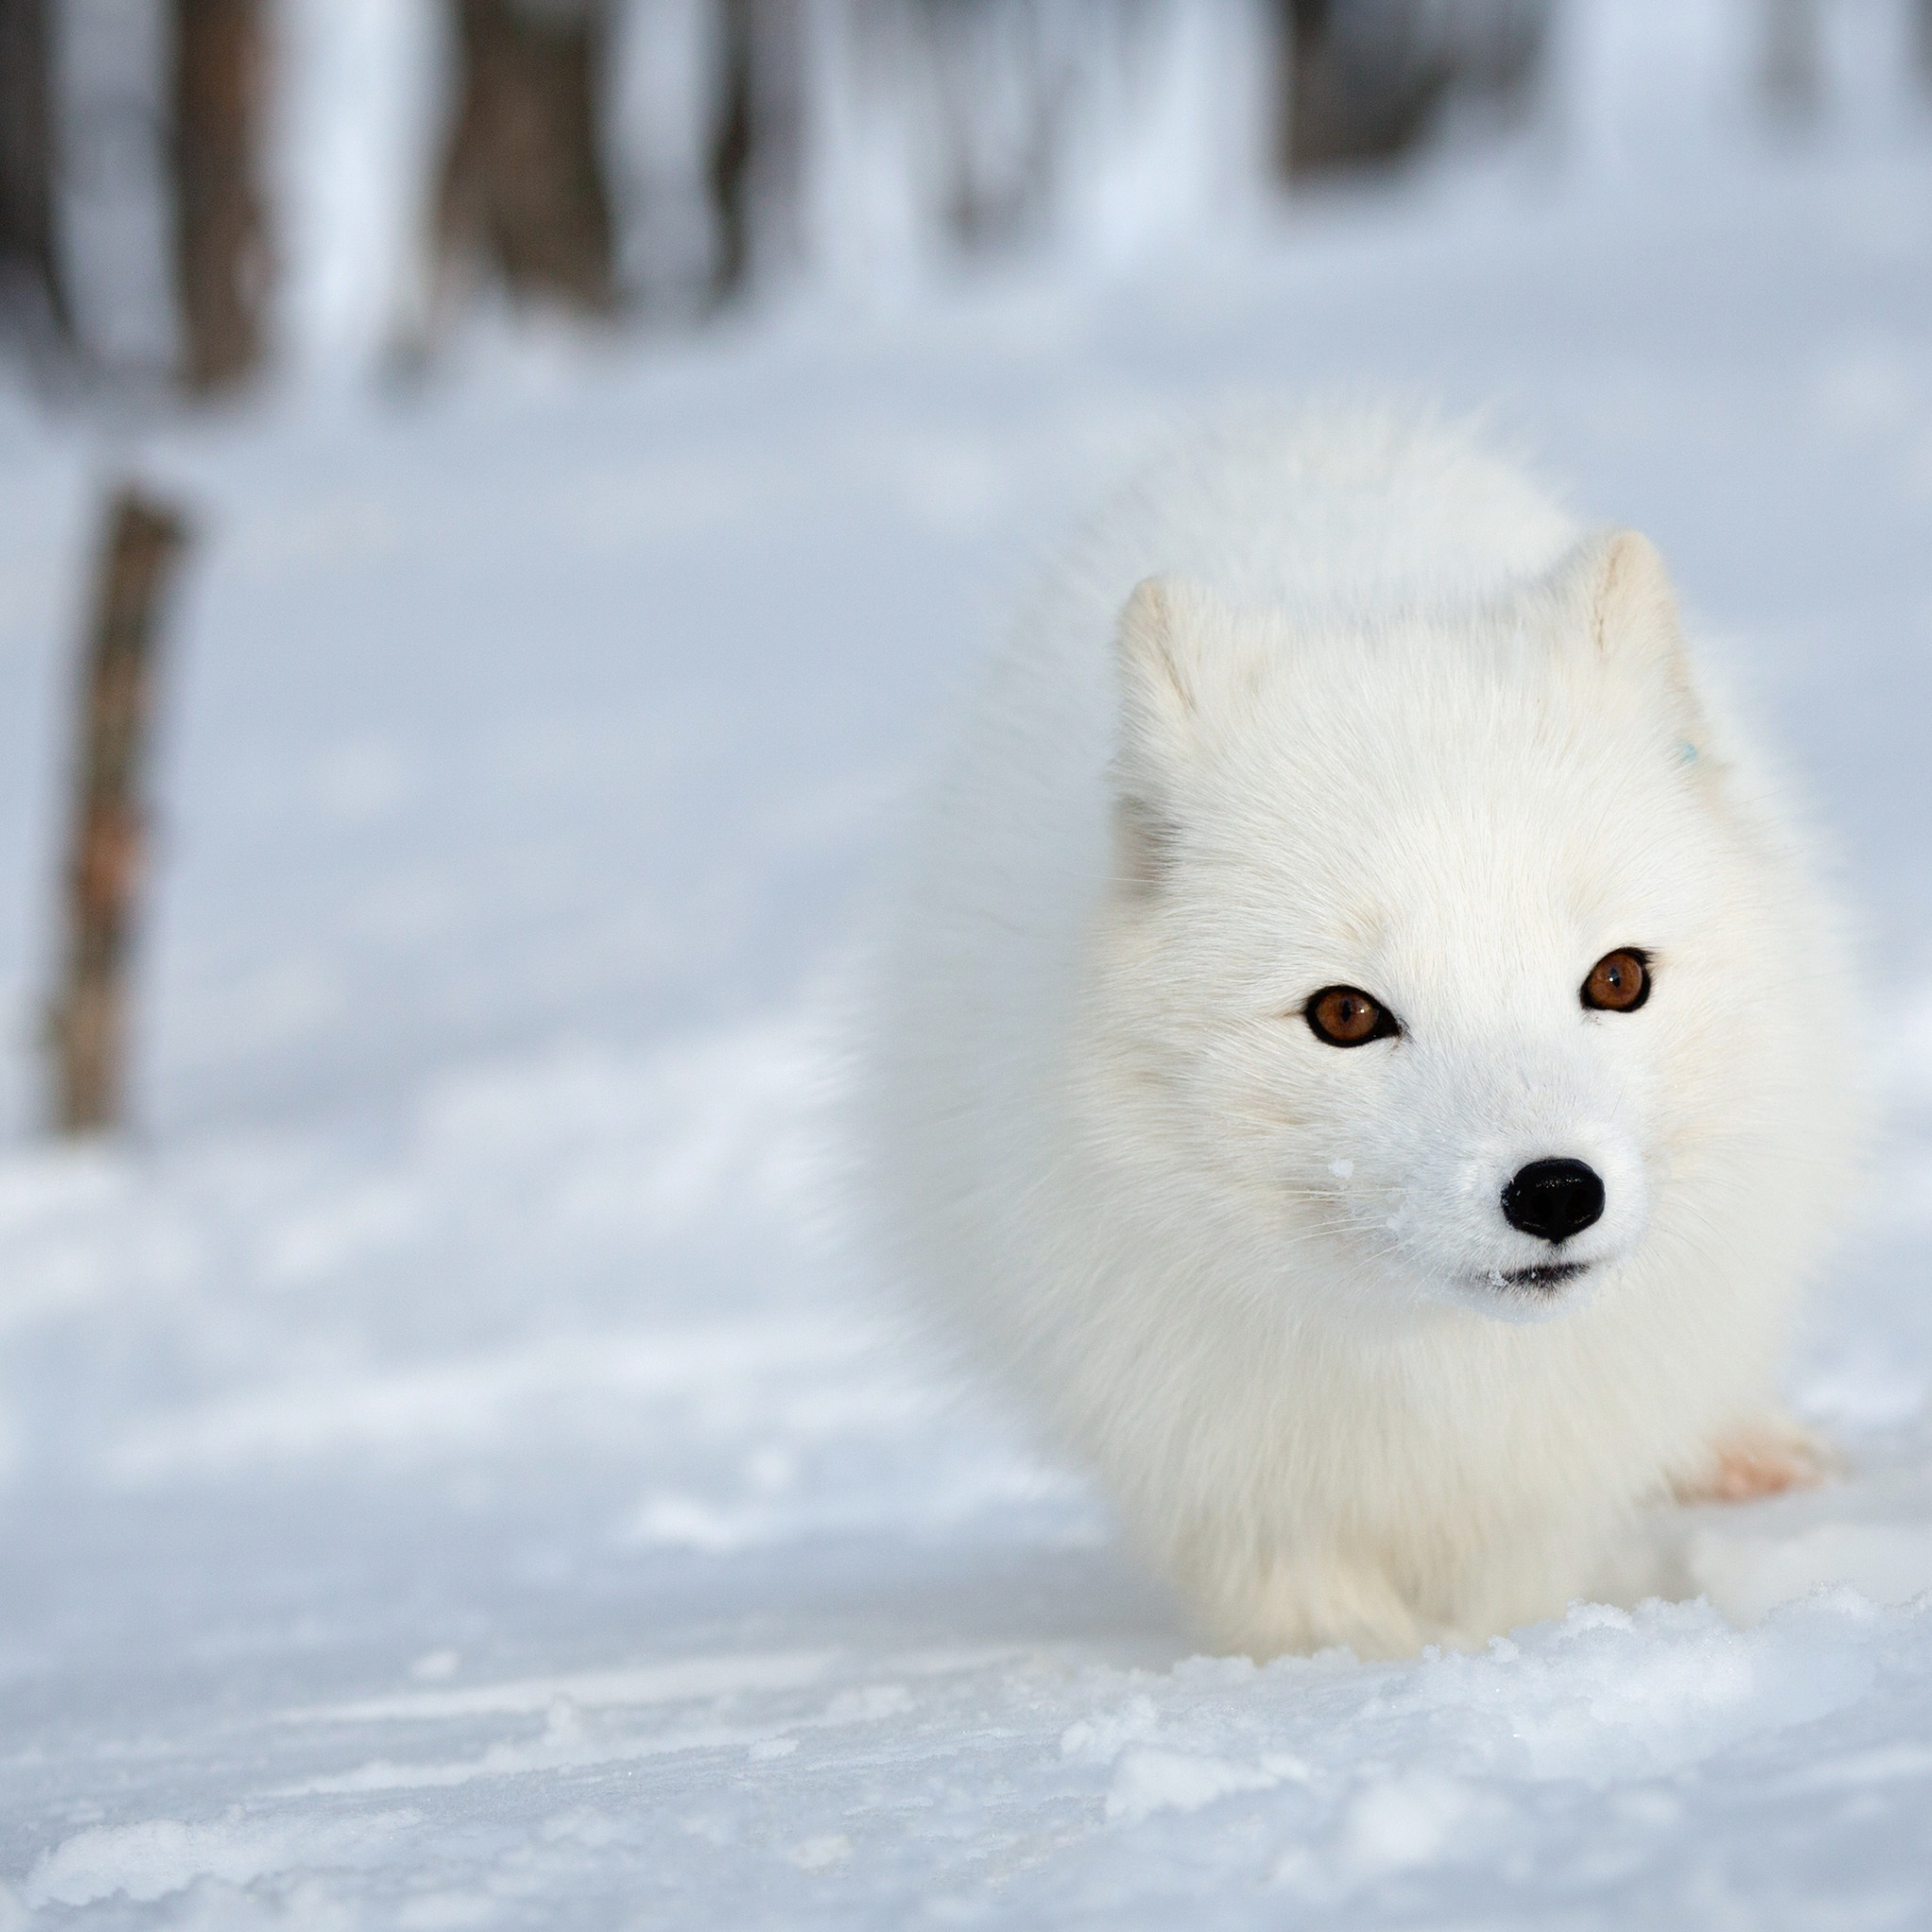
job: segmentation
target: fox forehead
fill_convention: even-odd
[[[1353,756],[1313,750],[1300,732],[1277,746],[1273,770],[1199,793],[1168,902],[1177,924],[1269,982],[1281,974],[1313,983],[1361,983],[1391,996],[1399,983],[1437,985],[1446,971],[1490,986],[1582,972],[1612,945],[1665,946],[1697,927],[1699,898],[1720,869],[1721,825],[1703,792],[1648,746],[1527,744],[1502,733],[1446,735],[1431,726],[1410,735],[1386,717],[1367,741],[1357,734]]]
[[[1526,592],[1496,607],[1297,625],[1283,615],[1235,611],[1202,590],[1166,581],[1139,591],[1122,625],[1127,707],[1121,791],[1158,821],[1161,888],[1147,909],[1166,923],[1174,958],[1264,1001],[1330,983],[1360,983],[1390,998],[1406,983],[1439,1004],[1451,982],[1492,1002],[1508,984],[1568,997],[1598,956],[1616,945],[1672,947],[1698,924],[1698,895],[1716,891],[1729,844],[1721,762],[1684,758],[1684,727],[1698,712],[1674,653],[1648,650],[1641,625],[1610,652],[1591,632],[1589,598]]]
[[[1619,828],[1685,824],[1711,814],[1713,772],[1690,758],[1666,721],[1624,709],[1576,681],[1545,670],[1479,682],[1444,677],[1438,664],[1360,679],[1330,666],[1272,676],[1219,731],[1177,804],[1220,836],[1243,832],[1294,847],[1314,842],[1347,858],[1350,841],[1400,833],[1403,849],[1456,853],[1526,849],[1541,854],[1565,840],[1593,848]]]

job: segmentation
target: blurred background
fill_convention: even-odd
[[[748,305],[812,293],[872,306],[1013,259],[1122,264],[1176,237],[1263,221],[1302,187],[1409,172],[1443,152],[1492,155],[1542,183],[1793,142],[1872,138],[1924,112],[1932,86],[1932,9],[1915,0],[6,0],[0,10],[0,308],[12,352],[56,389],[221,395],[268,379],[390,378],[433,360],[479,310],[554,310],[636,331],[693,330]]]

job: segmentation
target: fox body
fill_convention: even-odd
[[[1670,1490],[1721,1491],[1737,1468],[1800,1469],[1803,1441],[1775,1408],[1773,1380],[1795,1296],[1845,1191],[1857,1118],[1846,1043],[1855,1015],[1838,930],[1774,785],[1714,708],[1691,666],[1662,561],[1641,536],[1582,531],[1523,475],[1459,429],[1367,412],[1333,414],[1185,447],[1146,477],[1071,553],[993,667],[920,827],[887,951],[866,1090],[878,1200],[916,1296],[1025,1397],[1059,1444],[1102,1477],[1135,1541],[1175,1579],[1218,1641],[1259,1656],[1344,1643],[1368,1656],[1479,1641],[1588,1592],[1616,1524]]]

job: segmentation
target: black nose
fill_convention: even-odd
[[[1523,1167],[1503,1189],[1501,1203],[1504,1215],[1513,1227],[1556,1244],[1592,1225],[1603,1214],[1606,1191],[1598,1174],[1585,1163],[1569,1158],[1537,1160]]]

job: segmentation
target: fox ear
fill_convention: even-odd
[[[1183,649],[1175,606],[1184,591],[1177,578],[1154,576],[1138,583],[1123,609],[1116,627],[1115,649],[1121,701],[1120,761],[1123,768],[1163,767],[1184,758],[1193,742],[1198,717],[1197,664],[1189,662]]]
[[[1174,782],[1202,741],[1211,684],[1218,684],[1235,641],[1221,634],[1229,627],[1225,608],[1205,588],[1172,575],[1145,578],[1130,594],[1116,626],[1115,653],[1121,703],[1119,744],[1114,765],[1116,874],[1124,888],[1141,893],[1155,891],[1170,873],[1179,840]]]
[[[1174,575],[1159,575],[1141,581],[1129,596],[1117,624],[1115,652],[1121,697],[1121,764],[1162,774],[1184,762],[1203,741],[1210,722],[1241,682],[1245,660],[1233,612],[1207,587]]]
[[[1625,529],[1604,533],[1584,540],[1572,556],[1588,595],[1592,641],[1607,660],[1637,653],[1647,661],[1682,653],[1676,600],[1664,562],[1654,544],[1639,531]]]
[[[1625,529],[1595,534],[1581,541],[1555,569],[1551,585],[1567,611],[1581,616],[1589,648],[1595,662],[1617,675],[1630,688],[1661,702],[1685,759],[1696,757],[1704,735],[1703,721],[1686,657],[1675,595],[1663,560],[1653,543],[1640,532]]]

